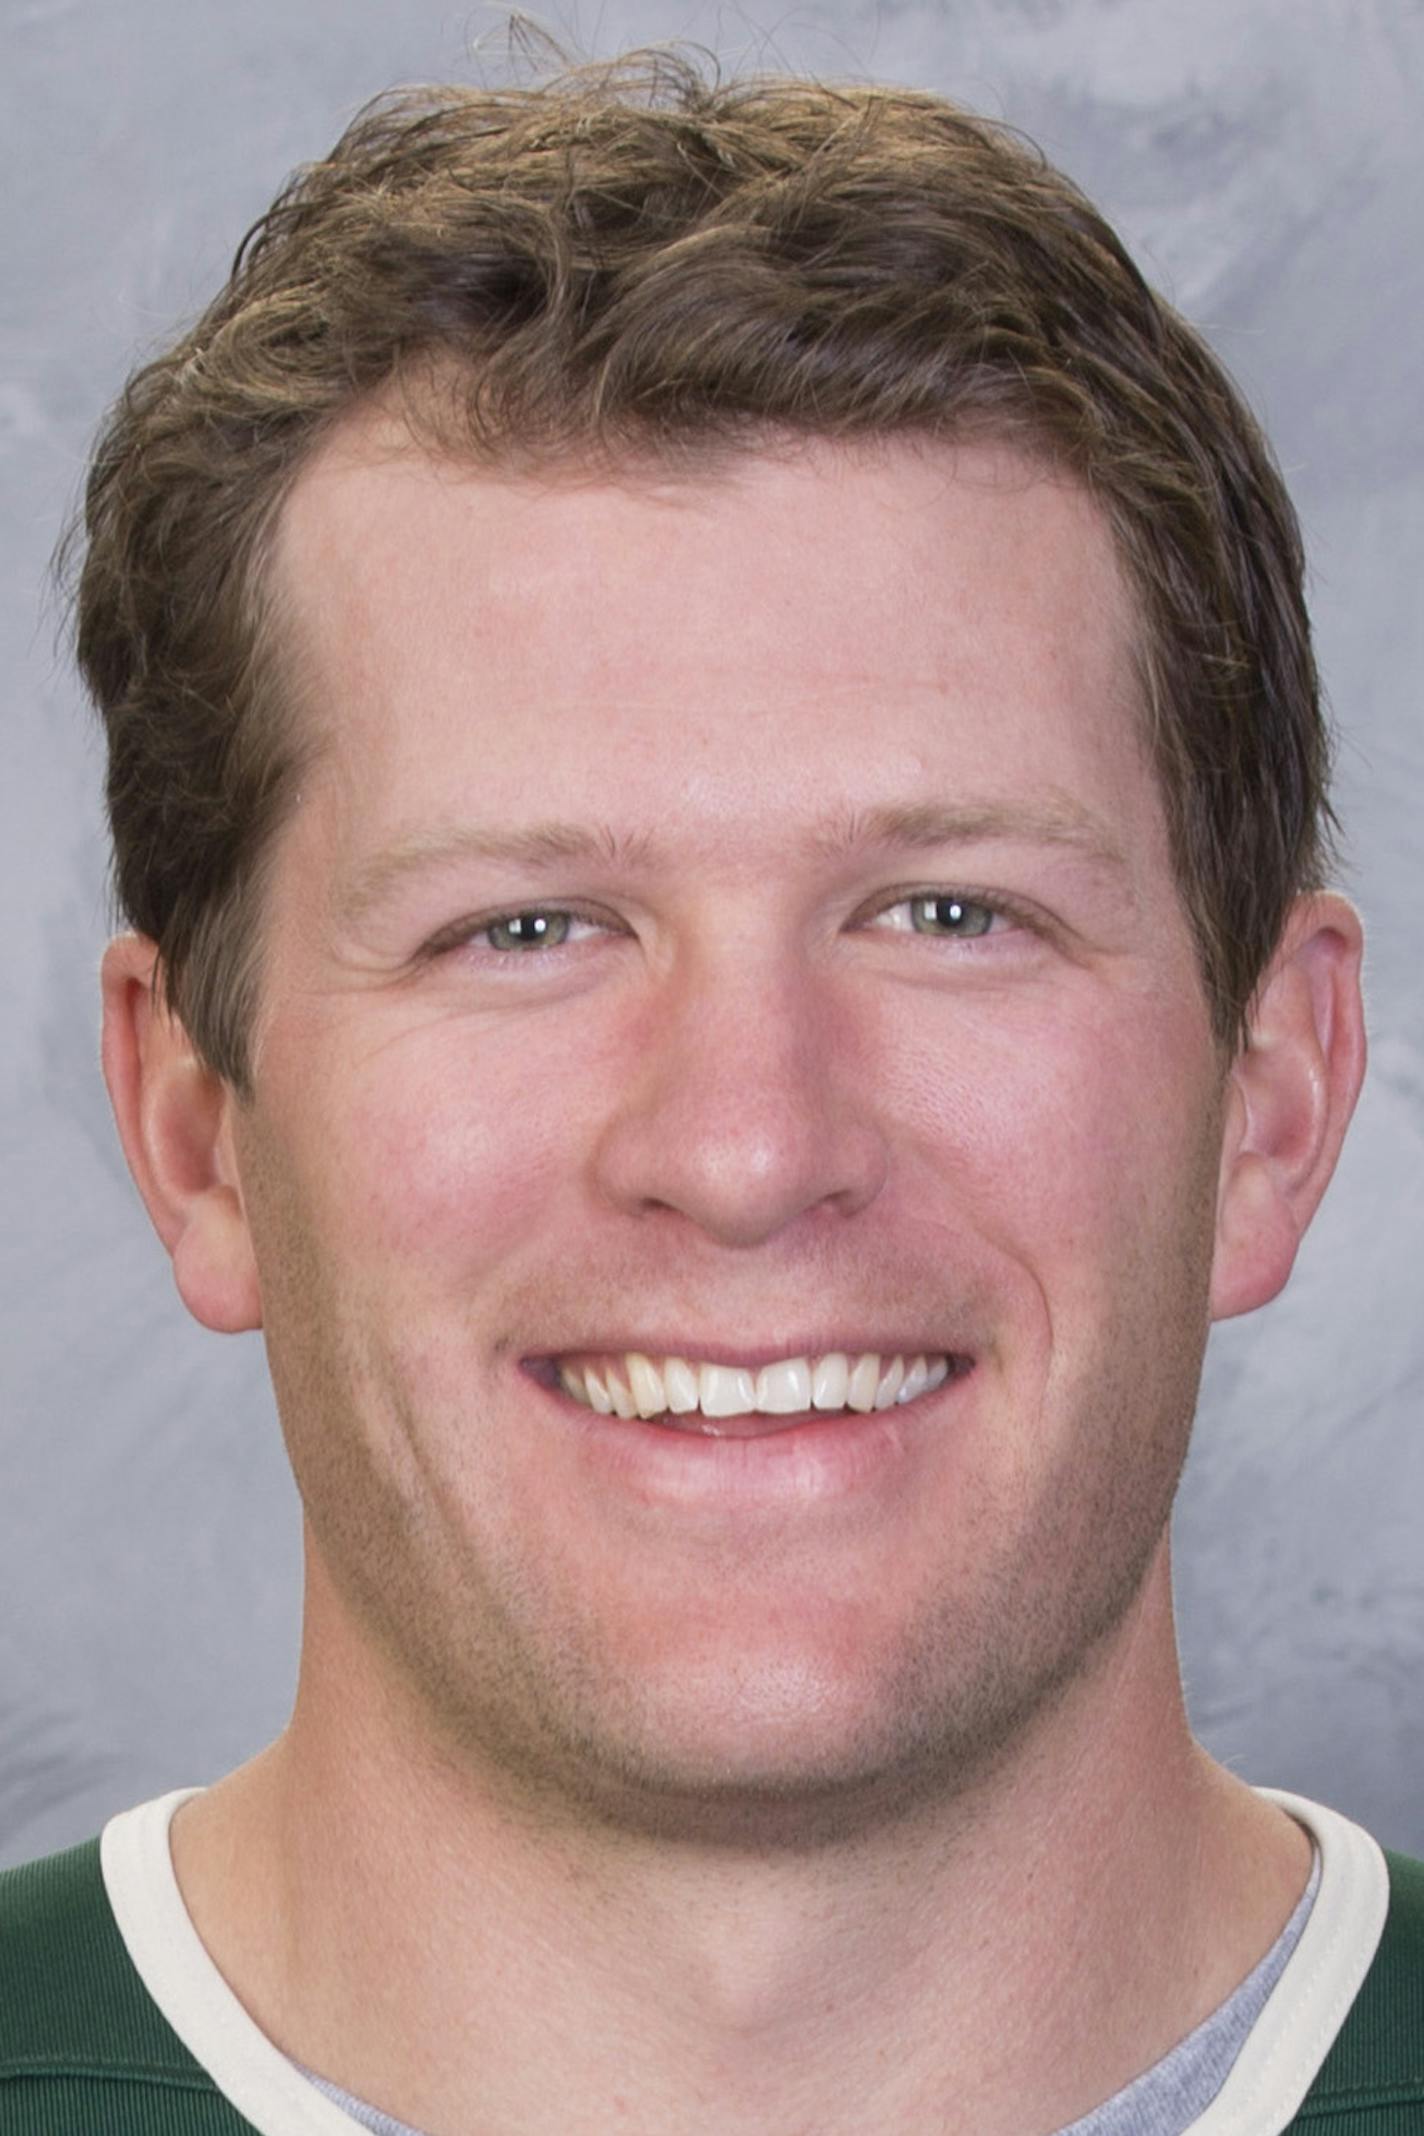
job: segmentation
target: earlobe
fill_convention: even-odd
[[[1229,1072],[1212,1282],[1212,1318],[1222,1319],[1252,1310],[1279,1294],[1290,1273],[1298,1248],[1334,1170],[1364,1075],[1365,1042],[1360,980],[1363,929],[1347,900],[1325,893],[1298,900],[1253,1003],[1247,1040]]]
[[[231,1109],[235,1101],[227,1085],[198,1057],[181,1023],[159,1001],[152,983],[158,955],[153,943],[130,933],[111,942],[103,960],[103,1070],[125,1154],[154,1226],[171,1256],[179,1292],[198,1321],[221,1332],[240,1332],[261,1325],[260,1294],[232,1148]]]

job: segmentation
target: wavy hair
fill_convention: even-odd
[[[418,434],[472,463],[684,461],[754,450],[776,437],[1006,439],[1047,458],[1083,484],[1105,514],[1137,599],[1143,715],[1215,1033],[1233,1049],[1294,896],[1321,884],[1332,852],[1327,742],[1304,602],[1299,529],[1267,443],[1206,343],[1147,284],[1094,206],[1021,136],[925,92],[769,78],[726,81],[681,53],[655,52],[568,70],[531,87],[404,89],[366,107],[324,160],[298,170],[244,241],[225,287],[187,333],[132,376],[98,440],[74,545],[78,660],[107,729],[115,894],[126,920],[156,941],[166,996],[207,1063],[245,1093],[260,972],[264,867],[309,740],[286,682],[267,558],[284,497],[322,440],[357,405],[393,389]]]

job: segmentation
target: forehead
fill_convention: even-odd
[[[297,481],[282,521],[274,558],[305,687],[348,818],[370,831],[430,815],[437,781],[454,807],[471,797],[485,815],[528,815],[536,788],[552,815],[656,806],[687,825],[768,831],[767,800],[874,804],[946,782],[973,802],[998,803],[1030,790],[1049,808],[1087,787],[1106,817],[1152,802],[1132,652],[1135,614],[1104,519],[1081,488],[1008,448],[897,442],[855,447],[821,442],[735,457],[693,474],[645,465],[611,475],[564,467],[536,476],[474,470],[416,448],[391,421],[373,415],[348,424]]]

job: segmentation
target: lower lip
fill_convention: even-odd
[[[600,1415],[557,1388],[540,1388],[563,1422],[577,1433],[580,1451],[591,1464],[646,1502],[751,1512],[841,1500],[869,1490],[892,1488],[915,1467],[914,1457],[928,1430],[941,1431],[947,1410],[961,1403],[973,1372],[967,1364],[938,1387],[907,1404],[865,1414],[808,1412],[804,1417],[728,1418],[717,1431]]]

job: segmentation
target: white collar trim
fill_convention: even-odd
[[[255,2023],[210,1958],[187,1912],[172,1865],[168,1829],[174,1811],[200,1789],[180,1789],[113,1817],[102,1833],[101,1864],[110,1905],[134,1967],[167,2021],[224,2095],[263,2136],[351,2136],[352,2118],[311,2084]],[[1380,1940],[1388,1905],[1388,1876],[1381,1849],[1367,1833],[1340,1814],[1294,1795],[1264,1789],[1259,1792],[1291,1814],[1312,1836],[1322,1859],[1320,1885],[1305,1929],[1217,2098],[1190,2126],[1189,2136],[1278,2136],[1294,2117],[1359,1992]]]
[[[1388,1870],[1380,1847],[1368,1833],[1338,1813],[1289,1793],[1264,1788],[1257,1791],[1293,1816],[1313,1837],[1321,1858],[1320,1884],[1305,1929],[1217,2097],[1190,2126],[1186,2136],[1277,2136],[1295,2116],[1350,2011],[1376,1953],[1389,1905]]]
[[[135,1969],[166,2020],[226,2098],[264,2136],[352,2136],[353,2119],[309,2082],[256,2024],[219,1971],[198,1934],[181,1895],[169,1848],[169,1825],[176,1809],[202,1789],[182,1788],[113,1817],[101,1836],[101,1868],[111,1908]]]

